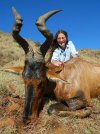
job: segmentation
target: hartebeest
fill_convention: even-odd
[[[53,34],[46,28],[45,23],[49,17],[50,17],[54,14],[60,11],[61,10],[55,10],[47,13],[42,16],[40,16],[36,22],[36,24],[40,32],[46,37],[46,41],[39,47],[36,47],[36,44],[31,45],[24,39],[19,35],[20,30],[22,26],[22,19],[19,13],[13,8],[13,12],[15,16],[15,23],[13,27],[12,34],[14,38],[21,46],[24,49],[26,58],[25,60],[25,64],[22,75],[25,83],[25,97],[26,95],[25,102],[24,113],[23,117],[26,121],[31,115],[38,115],[38,113],[40,109],[44,102],[44,98],[53,98],[58,102],[55,104],[53,104],[49,107],[48,112],[50,114],[54,113],[59,114],[61,110],[62,111],[75,111],[84,108],[90,104],[91,98],[91,97],[95,97],[99,95],[100,93],[100,64],[92,63],[86,61],[79,58],[73,58],[68,61],[61,66],[60,67],[56,67],[46,61],[45,60],[46,55],[51,48],[53,40]],[[87,110],[84,110],[80,112],[79,111],[78,115],[83,117],[88,115],[89,114]]]

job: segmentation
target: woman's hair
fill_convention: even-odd
[[[54,43],[53,44],[55,45],[56,49],[59,45],[57,41],[57,38],[60,33],[62,33],[66,36],[67,40],[66,44],[67,42],[68,44],[68,35],[66,31],[62,30],[58,30],[55,35],[54,39]]]

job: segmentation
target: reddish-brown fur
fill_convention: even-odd
[[[100,64],[92,63],[89,62],[81,59],[79,58],[73,58],[71,59],[65,63],[64,62],[63,70],[59,69],[60,71],[56,72],[56,68],[51,71],[53,72],[49,71],[51,70],[52,66],[47,70],[46,77],[51,80],[54,81],[55,84],[50,84],[53,82],[48,82],[47,84],[47,80],[43,78],[45,81],[42,82],[42,85],[39,90],[38,87],[37,90],[41,91],[36,93],[36,97],[37,95],[38,97],[36,100],[36,102],[38,102],[43,94],[47,94],[47,92],[50,93],[54,93],[56,100],[62,100],[67,101],[76,97],[82,99],[82,102],[86,105],[83,107],[89,106],[91,101],[91,98],[100,95]],[[34,103],[33,106],[33,114],[34,116],[34,111],[38,111],[38,107],[38,106],[36,105],[40,103]],[[63,82],[60,78],[66,81],[67,82]],[[78,96],[81,91],[82,95]],[[55,71],[56,73],[56,75],[55,76]],[[37,109],[34,108],[36,108],[37,106]],[[53,67],[54,68],[54,65]],[[44,71],[45,73],[45,70]]]
[[[92,63],[86,61],[79,58],[73,58],[64,64],[64,68],[62,70],[59,74],[63,79],[71,83],[69,84],[63,83],[59,81],[58,83],[57,81],[56,87],[54,91],[56,95],[57,98],[64,99],[64,100],[69,99],[74,97],[78,91],[82,90],[84,92],[85,100],[86,98],[87,102],[90,102],[90,98],[93,97],[95,97],[99,95],[100,93],[100,64]]]

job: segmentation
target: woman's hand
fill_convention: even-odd
[[[61,66],[63,63],[64,62],[56,61],[52,61],[51,63],[56,66]]]

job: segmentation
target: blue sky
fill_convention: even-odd
[[[31,40],[41,42],[41,43],[45,41],[45,39],[37,29],[37,28],[35,24],[37,18],[41,15],[49,11],[57,9],[59,9],[64,10],[56,14],[51,18],[50,18],[46,24],[47,24],[47,26],[52,32],[54,34],[60,29],[66,30],[67,31],[69,36],[69,40],[73,41],[77,49],[83,49],[87,48],[92,49],[100,49],[100,0],[1,0],[0,3],[0,29],[4,32],[12,33],[11,32],[14,21],[14,18],[11,7],[14,6],[20,13],[23,19],[23,26],[20,35]]]

